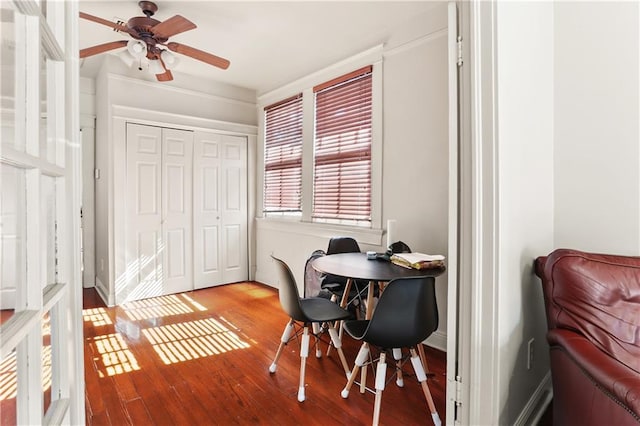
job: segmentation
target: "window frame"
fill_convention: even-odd
[[[258,112],[264,107],[302,92],[303,96],[303,148],[302,215],[294,217],[276,217],[265,215],[260,207],[256,215],[263,222],[284,222],[290,231],[323,236],[339,232],[345,235],[349,234],[372,244],[379,244],[382,233],[382,171],[383,121],[383,45],[378,45],[351,57],[271,91],[258,95]],[[312,220],[313,173],[313,142],[314,112],[313,87],[366,66],[372,66],[372,129],[371,152],[371,221],[366,227],[355,224],[343,224],[316,222]],[[258,153],[258,177],[257,188],[263,188],[264,184],[264,154],[264,114],[258,113]],[[259,190],[257,196],[257,205],[263,206],[264,190]]]

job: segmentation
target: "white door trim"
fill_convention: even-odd
[[[457,331],[458,327],[459,308],[458,297],[459,288],[458,273],[459,266],[458,261],[459,187],[459,119],[458,108],[459,102],[458,63],[458,11],[456,2],[448,2],[448,11],[447,39],[448,51],[447,65],[448,69],[449,105],[449,143],[448,150],[449,154],[448,165],[449,174],[448,203],[448,280],[447,284],[448,288],[447,299],[448,303],[447,316],[447,337],[446,350],[447,354],[446,371],[447,382],[446,389],[446,421],[447,425],[453,425],[458,415],[456,412],[460,397],[457,393],[458,361],[459,340]]]
[[[468,355],[468,380],[463,390],[468,393],[468,406],[464,410],[466,415],[465,424],[499,424],[499,387],[496,379],[499,375],[498,308],[498,234],[499,230],[497,164],[497,125],[496,104],[497,94],[495,54],[496,46],[496,3],[475,0],[469,3],[469,20],[465,24],[469,26],[470,74],[469,106],[470,110],[470,133],[466,138],[470,148],[471,167],[469,204],[464,214],[470,214],[470,228],[462,228],[461,243],[461,264],[471,265],[467,290],[470,305],[466,315],[461,318],[461,327],[469,327],[467,341],[462,343],[464,352]]]

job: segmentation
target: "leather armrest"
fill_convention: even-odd
[[[640,374],[611,357],[591,343],[587,338],[575,332],[564,329],[553,329],[548,332],[547,338],[552,350],[559,347],[563,349],[585,373],[589,375],[598,386],[624,404],[636,414],[640,413]]]

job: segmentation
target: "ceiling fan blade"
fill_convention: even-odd
[[[163,69],[165,69],[165,72],[160,74],[156,74],[156,77],[158,81],[163,82],[174,80],[172,74],[170,70],[166,68],[166,66],[159,54],[156,58],[160,63],[161,64]]]
[[[214,55],[189,46],[179,43],[171,42],[166,44],[169,49],[173,51],[193,58],[214,66],[218,67],[222,69],[227,69],[231,63],[228,60]]]
[[[156,74],[156,77],[158,81],[163,82],[174,80],[172,74],[170,70],[166,70],[166,72],[162,74]]]
[[[83,12],[79,12],[79,16],[84,19],[105,25],[119,31],[127,33],[133,36],[138,36],[137,32],[134,31],[123,25],[118,24],[105,19],[94,16]]]
[[[85,49],[81,49],[79,55],[80,58],[85,58],[91,56],[111,50],[127,46],[127,40],[121,40],[119,41],[115,41],[93,46]]]
[[[185,18],[180,15],[176,15],[158,24],[150,29],[157,38],[164,38],[166,39],[174,35],[190,30],[195,29],[196,25],[192,22]]]

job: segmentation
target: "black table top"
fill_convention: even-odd
[[[379,259],[371,260],[367,259],[366,253],[343,253],[323,256],[314,260],[312,264],[313,268],[322,273],[357,279],[372,281],[390,281],[397,278],[418,277],[426,277],[424,276],[436,277],[442,274],[446,269],[444,266],[440,268],[418,270],[405,268],[394,264],[388,261]]]

